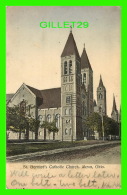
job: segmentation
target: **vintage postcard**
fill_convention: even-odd
[[[6,60],[7,62],[6,69],[7,74],[6,86],[7,126],[6,133],[7,137],[6,172],[6,187],[9,189],[121,189],[121,138],[120,79],[120,36],[121,32],[120,25],[120,7],[116,6],[8,6],[6,9],[7,30],[6,34],[7,42]]]

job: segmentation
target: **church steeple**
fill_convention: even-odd
[[[70,56],[71,55],[75,55],[80,59],[79,53],[77,48],[76,43],[73,36],[72,30],[70,30],[70,33],[66,43],[63,51],[61,55],[61,57]]]
[[[99,86],[98,84],[97,91],[97,104],[99,113],[101,114],[102,111],[104,116],[105,115],[107,114],[106,98],[106,89],[103,83],[101,75],[100,74]]]
[[[62,134],[63,140],[74,140],[83,138],[82,121],[81,115],[82,113],[80,112],[82,109],[81,94],[82,91],[81,86],[81,66],[79,53],[72,33],[72,29],[70,29],[70,32],[66,43],[62,53],[61,56],[61,98],[62,116],[63,120],[62,121],[62,127],[63,129]]]
[[[81,60],[81,69],[88,68],[92,70],[92,68],[89,61],[86,51],[85,47],[85,43],[84,45],[83,52],[82,51]]]
[[[117,111],[117,108],[115,98],[114,93],[113,95],[113,102],[112,113],[115,111]]]
[[[81,68],[82,80],[82,84],[83,82],[86,88],[87,96],[87,109],[88,115],[92,114],[93,112],[93,71],[87,55],[85,47],[85,43],[84,45],[83,52],[82,51],[81,60]]]
[[[111,115],[112,119],[118,122],[118,112],[117,108],[114,94],[113,95],[113,104],[112,111]]]
[[[99,87],[104,87],[104,86],[101,75],[100,76]]]

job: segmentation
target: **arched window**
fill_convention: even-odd
[[[83,83],[86,83],[86,73],[84,73],[83,76]]]
[[[69,118],[67,121],[66,119],[66,124],[72,123],[71,122],[71,120]]]
[[[51,115],[49,113],[47,116],[47,121],[50,122],[51,122]]]
[[[66,127],[65,131],[65,135],[69,134],[68,133],[68,129]]]
[[[67,61],[65,61],[64,64],[64,74],[67,74]]]
[[[69,64],[69,74],[72,74],[72,61],[70,59]]]
[[[67,82],[67,77],[64,77],[63,80],[63,82]]]
[[[68,115],[68,109],[65,109],[65,115]]]
[[[102,100],[103,96],[100,92],[99,97],[100,100],[101,98]]]
[[[39,136],[43,135],[42,134],[41,130],[39,133]]]
[[[60,114],[56,114],[55,118],[56,120],[56,127],[59,128],[60,126]]]
[[[102,106],[100,105],[99,110],[100,114],[102,111]]]
[[[71,103],[71,96],[67,96],[66,99],[66,103],[69,104]]]
[[[40,126],[43,122],[43,116],[41,115],[40,114],[38,118],[40,122]]]
[[[20,112],[23,114],[27,113],[26,112],[26,103],[24,99],[23,100],[20,104]]]

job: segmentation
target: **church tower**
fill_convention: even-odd
[[[93,113],[93,71],[88,58],[85,47],[85,45],[81,56],[81,70],[82,78],[82,82],[85,86],[87,94],[87,116],[88,116]]]
[[[111,118],[117,122],[118,122],[118,112],[115,99],[115,96],[113,94],[113,105],[112,109]]]
[[[100,79],[98,88],[97,89],[97,103],[98,111],[101,115],[103,112],[103,115],[107,115],[107,111],[106,100],[106,89],[103,83],[101,75],[100,74]]]
[[[81,108],[81,65],[79,53],[73,36],[72,31],[70,31],[70,33],[62,53],[61,56],[61,97],[62,117],[62,140],[66,140],[71,141],[79,139],[81,139],[83,135],[82,129]]]

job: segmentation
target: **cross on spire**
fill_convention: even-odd
[[[101,75],[100,76],[99,87],[104,86],[103,83]]]
[[[71,55],[75,55],[79,58],[77,59],[80,59],[79,53],[77,48],[76,43],[74,39],[73,34],[71,31],[72,31],[72,26],[70,26],[70,30],[71,30],[69,34],[68,38],[63,51],[61,55],[61,57],[69,56]]]
[[[70,24],[70,33],[72,33],[72,26]]]

